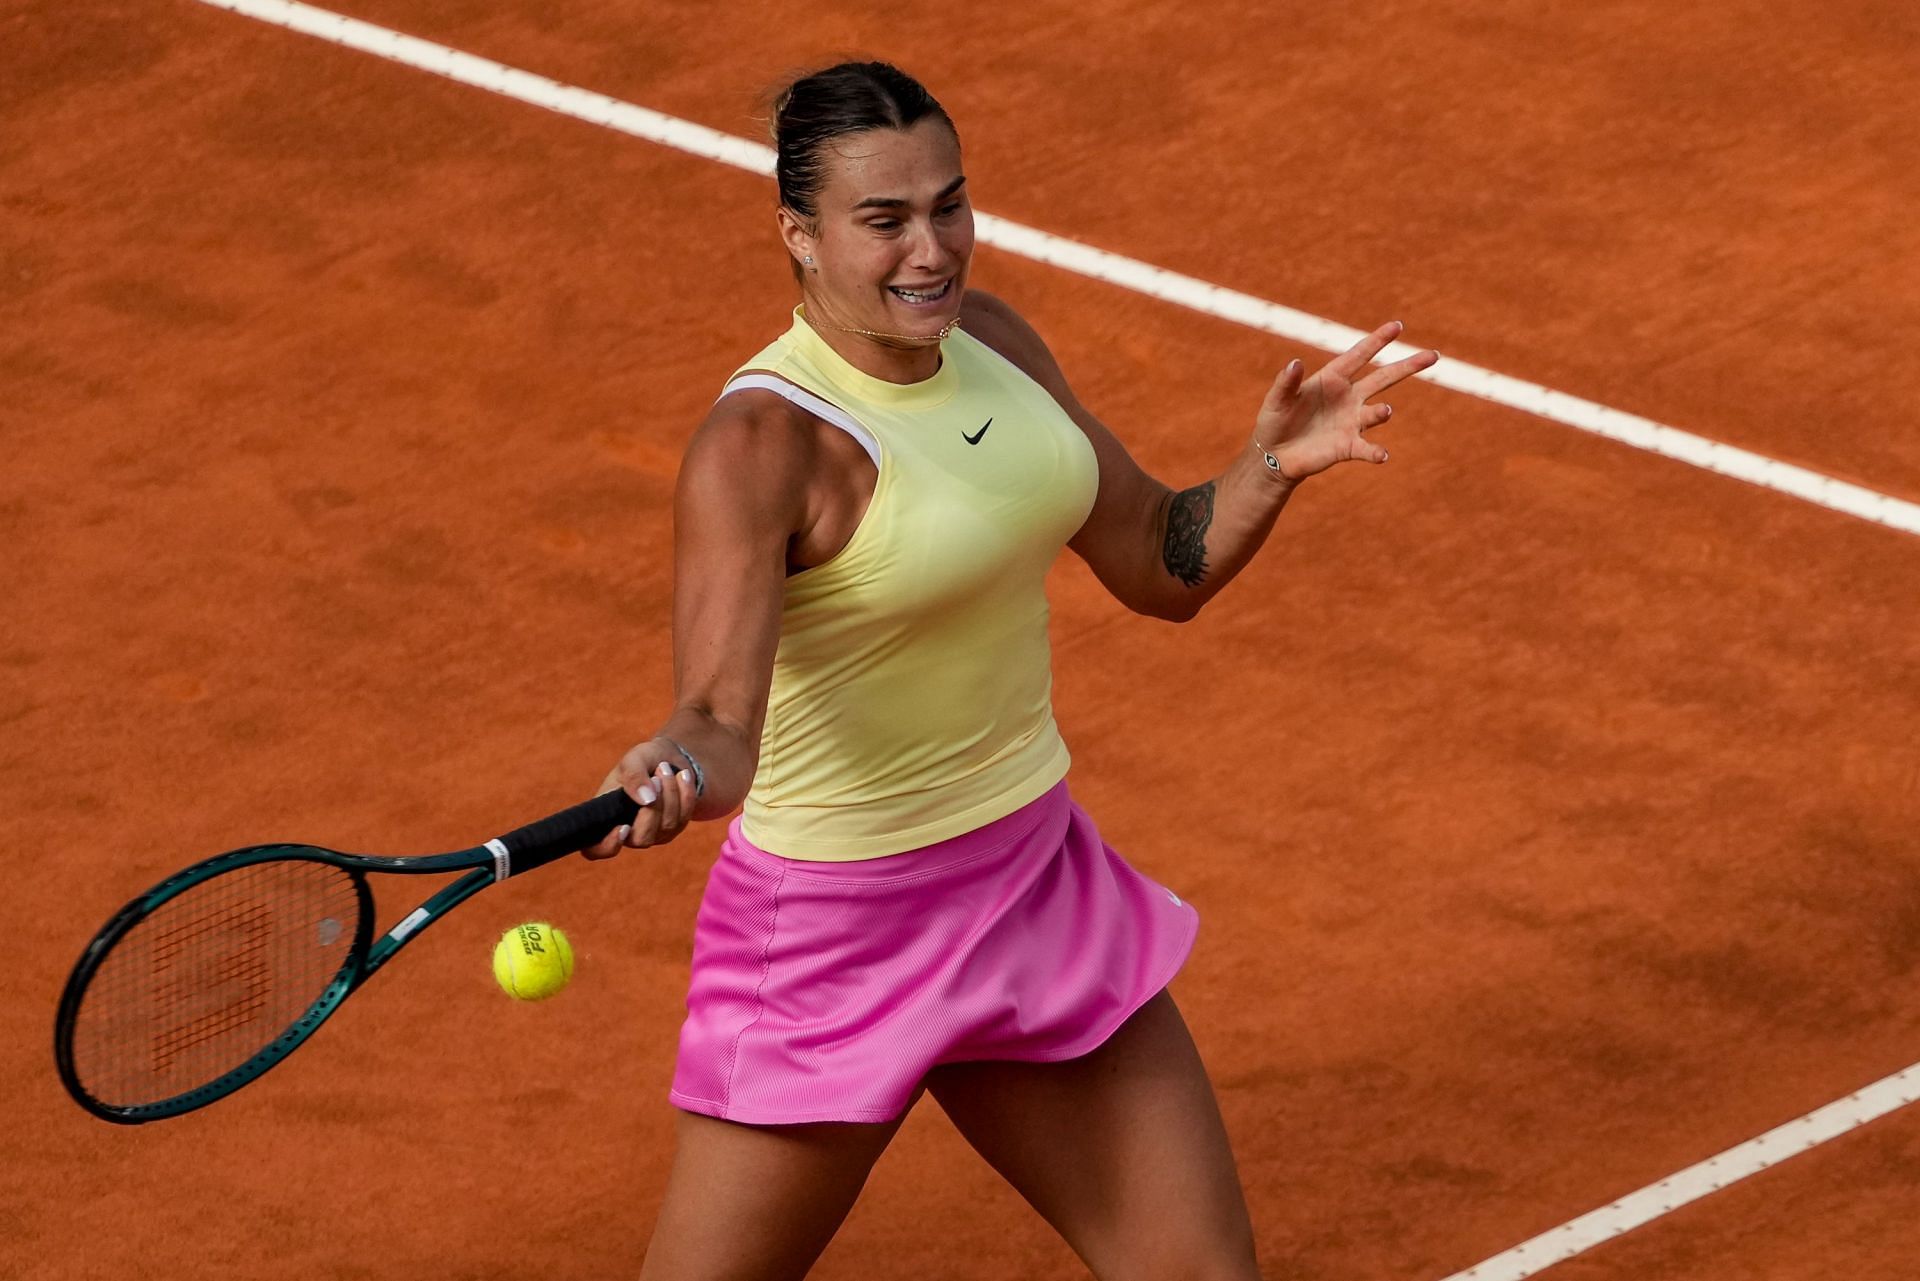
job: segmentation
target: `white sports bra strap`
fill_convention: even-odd
[[[734,378],[724,388],[718,400],[737,391],[756,389],[771,391],[819,418],[845,431],[859,443],[878,468],[880,464],[879,445],[873,434],[849,413],[799,386],[772,375],[751,373]]]

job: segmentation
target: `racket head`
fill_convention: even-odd
[[[135,1124],[179,1115],[216,1101],[260,1076],[298,1047],[362,980],[374,929],[372,891],[351,857],[310,846],[276,844],[247,847],[203,861],[168,878],[122,908],[89,943],[66,983],[56,1017],[55,1056],[61,1081],[81,1107],[110,1123]]]

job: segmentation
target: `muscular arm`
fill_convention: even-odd
[[[1099,486],[1092,512],[1069,544],[1117,599],[1136,612],[1175,621],[1190,619],[1250,561],[1267,537],[1295,486],[1268,471],[1249,442],[1215,478],[1177,492],[1144,471],[1109,430],[1077,400],[1050,352],[1036,332],[1005,303],[989,294],[969,291],[962,319],[967,331],[995,349],[1043,386],[1078,424],[1093,445],[1099,464]]]
[[[813,468],[814,436],[786,403],[767,393],[748,392],[723,400],[689,445],[676,486],[674,532],[674,711],[658,731],[697,758],[705,774],[705,788],[691,816],[697,820],[723,817],[743,802],[755,771],[776,646],[790,542],[810,521],[808,480]]]

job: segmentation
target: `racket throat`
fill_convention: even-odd
[[[432,918],[432,913],[423,905],[417,908],[393,926],[386,934],[386,940],[391,946],[396,947],[403,943],[422,925]]]

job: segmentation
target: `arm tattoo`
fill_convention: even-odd
[[[1189,587],[1197,586],[1203,581],[1206,571],[1206,554],[1205,537],[1214,515],[1214,482],[1209,482],[1172,495],[1167,508],[1165,542],[1162,550],[1163,562],[1168,572]]]

